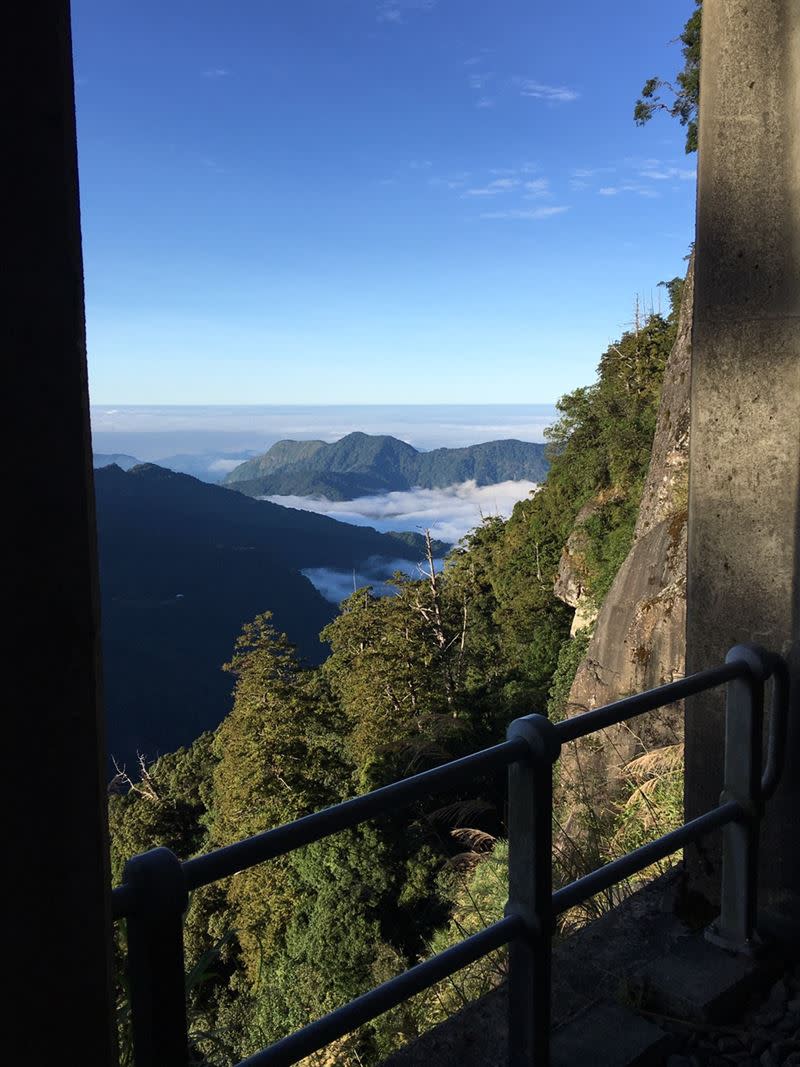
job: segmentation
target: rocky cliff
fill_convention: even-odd
[[[689,406],[693,269],[690,263],[683,292],[677,337],[666,367],[651,460],[643,492],[632,546],[598,612],[586,655],[578,668],[567,702],[566,715],[573,716],[638,691],[663,684],[684,675],[685,648],[686,533],[688,472]],[[613,729],[577,744],[562,759],[562,791],[574,786],[595,805],[613,794],[623,766],[632,758],[652,748],[682,740],[682,708],[673,706]],[[587,625],[593,612],[583,590],[581,566],[581,525],[586,522],[591,504],[580,514],[566,547],[555,586],[556,595],[577,609],[573,632]]]

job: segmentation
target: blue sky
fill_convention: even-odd
[[[694,6],[691,0],[567,0],[547,5],[531,0],[162,0],[72,0],[91,396],[94,403],[546,403],[593,378],[600,353],[632,319],[635,294],[658,301],[657,282],[680,272],[693,233],[695,160],[683,153],[683,129],[664,117],[639,130],[630,115],[644,79],[674,73],[681,61],[674,39]]]

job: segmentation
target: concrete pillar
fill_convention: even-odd
[[[755,641],[790,657],[795,693],[783,784],[769,806],[762,837],[761,902],[772,911],[792,910],[797,921],[800,884],[800,543],[797,532],[800,516],[800,3],[796,0],[704,0],[692,380],[688,548],[687,673],[722,662],[727,648],[740,641]],[[686,805],[689,818],[715,805],[722,785],[723,693],[705,695],[690,702],[686,719]],[[719,857],[716,843],[689,851],[687,858],[694,887],[713,897],[719,885]]]
[[[8,1045],[21,1063],[57,1063],[67,1059],[105,1067],[115,1062],[110,989],[110,935],[103,733],[99,692],[99,630],[93,488],[90,449],[70,22],[68,0],[12,4],[4,13],[7,133],[5,163],[3,365],[5,380],[3,419],[7,442],[4,469],[5,528],[12,537],[5,561],[3,706],[4,710],[3,835],[4,883],[12,898],[4,908],[3,931],[7,973],[11,982]]]

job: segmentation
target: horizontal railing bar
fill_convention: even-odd
[[[591,711],[585,712],[556,723],[555,728],[562,743],[571,741],[649,711],[654,710],[747,674],[749,670],[743,661],[735,661],[719,667],[705,670],[640,694],[633,695]]]
[[[328,836],[403,807],[426,795],[471,779],[476,775],[501,770],[528,754],[528,744],[522,739],[507,741],[343,802],[295,821],[184,862],[183,867],[187,889],[192,890],[282,855]]]
[[[737,801],[727,801],[711,811],[699,816],[675,830],[639,848],[556,891],[552,898],[554,915],[558,915],[676,851],[685,845],[730,822],[735,821],[744,813]]]
[[[456,945],[388,981],[240,1063],[237,1067],[288,1067],[373,1019],[459,970],[507,944],[524,933],[524,923],[520,916],[508,916]]]

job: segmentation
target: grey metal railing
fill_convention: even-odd
[[[709,932],[709,940],[735,951],[748,951],[755,938],[759,826],[765,802],[776,789],[781,772],[787,725],[789,677],[783,659],[755,645],[739,645],[729,651],[725,664],[555,724],[535,713],[513,721],[502,743],[185,862],[164,847],[133,857],[125,866],[123,884],[112,892],[113,916],[127,921],[129,982],[136,1067],[185,1067],[189,1063],[182,928],[190,891],[405,806],[434,792],[469,783],[476,775],[508,769],[509,898],[504,918],[243,1061],[238,1067],[283,1067],[298,1061],[502,946],[509,945],[509,1064],[513,1067],[549,1067],[551,992],[551,939],[556,916],[719,828],[724,828],[720,917]],[[724,791],[717,807],[680,827],[554,892],[552,888],[552,771],[564,743],[723,684],[727,685]],[[766,766],[762,774],[763,711],[766,682],[772,677],[772,698]]]

